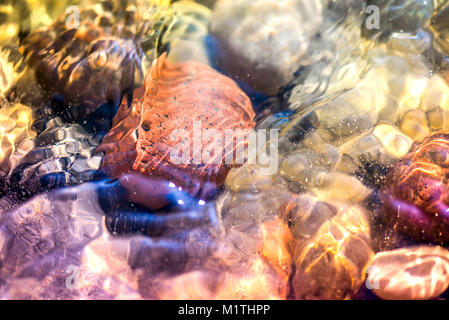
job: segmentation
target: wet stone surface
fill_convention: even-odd
[[[114,0],[44,1],[20,0],[0,3],[0,299],[447,299],[449,220],[448,219],[449,85],[448,2],[422,0],[312,1],[294,0],[216,1]],[[368,30],[369,7],[379,6],[381,29]],[[80,14],[78,22],[68,5]]]

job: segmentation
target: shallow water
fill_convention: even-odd
[[[339,0],[220,0],[214,1],[116,0],[42,1],[20,0],[0,3],[0,232],[0,297],[4,299],[433,299],[447,296],[449,261],[448,243],[449,169],[449,2],[434,0]]]

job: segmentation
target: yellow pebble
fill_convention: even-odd
[[[404,116],[400,123],[400,130],[416,141],[422,141],[425,137],[429,135],[430,131],[427,125],[427,117],[423,110],[416,109],[414,110],[409,110]]]
[[[387,152],[387,153],[396,158],[400,158],[406,154],[407,154],[413,144],[413,140],[408,136],[401,132],[398,128],[391,124],[381,123],[375,127],[374,132],[374,136],[378,138]]]

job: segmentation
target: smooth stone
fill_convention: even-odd
[[[348,299],[355,295],[362,285],[365,278],[365,269],[374,253],[371,248],[370,239],[370,228],[366,212],[361,208],[340,203],[333,202],[339,212],[333,218],[323,223],[312,237],[300,243],[296,249],[294,258],[296,270],[292,283],[296,299]]]
[[[231,189],[235,192],[246,190],[251,191],[259,191],[271,188],[272,184],[280,177],[276,174],[265,174],[264,171],[265,168],[259,165],[251,164],[246,164],[238,168],[234,168],[230,170],[226,178],[225,183],[227,187]]]
[[[433,247],[429,246],[417,246],[415,247],[403,248],[390,251],[379,252],[374,257],[367,270],[367,280],[372,288],[373,292],[379,297],[383,299],[394,300],[424,300],[436,298],[444,292],[449,286],[449,252],[441,247],[437,246]]]

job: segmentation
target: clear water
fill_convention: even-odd
[[[20,0],[0,3],[0,95],[0,297],[4,299],[374,299],[430,299],[447,297],[449,258],[448,182],[449,126],[449,5],[447,1],[375,0],[360,1],[296,0],[228,0],[212,1],[116,0],[42,1]],[[243,161],[238,161],[232,148],[230,162],[205,138],[195,143],[195,121],[221,143],[226,129],[232,130],[233,140],[242,137]],[[175,143],[170,134],[179,129],[191,150],[180,164],[173,159]]]

